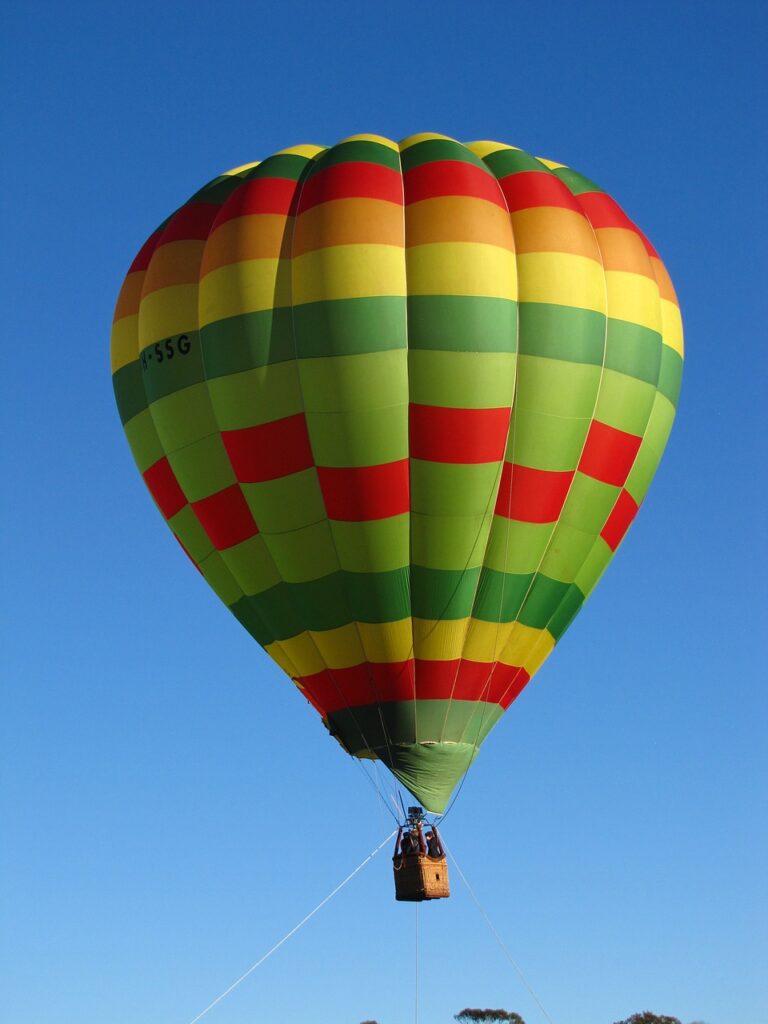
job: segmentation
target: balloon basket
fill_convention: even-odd
[[[446,898],[450,896],[447,861],[445,857],[436,859],[424,854],[414,854],[394,859],[395,901],[414,902]]]

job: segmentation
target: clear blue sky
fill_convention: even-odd
[[[185,1024],[315,904],[387,834],[390,825],[362,776],[182,556],[141,486],[122,434],[111,393],[107,350],[112,309],[125,268],[148,232],[201,184],[220,171],[301,141],[330,143],[359,130],[395,137],[430,129],[463,139],[496,138],[577,167],[611,192],[658,246],[681,296],[688,355],[678,422],[650,496],[618,557],[558,650],[489,739],[445,827],[446,836],[480,898],[557,1024],[608,1024],[644,1007],[709,1024],[765,1024],[768,1020],[765,603],[765,204],[765,6],[760,3],[304,3],[32,3],[5,9],[3,34],[3,437],[3,666],[0,1017],[9,1024]],[[413,907],[395,905],[384,854],[205,1020],[207,1024],[408,1022],[414,1016]],[[443,1024],[465,1005],[502,1006],[542,1021],[456,877],[451,901],[423,908],[419,1024]],[[276,855],[270,831],[290,830]]]

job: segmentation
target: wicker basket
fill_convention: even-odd
[[[394,872],[396,901],[420,901],[450,897],[447,861],[445,857],[433,858],[425,854],[418,853],[394,857]]]

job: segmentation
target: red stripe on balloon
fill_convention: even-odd
[[[221,209],[216,221],[216,226],[227,221],[241,216],[266,214],[287,215],[292,212],[291,208],[298,194],[298,183],[293,180],[264,177],[245,182],[230,195]]]
[[[502,691],[498,699],[498,704],[505,710],[509,707],[522,691],[530,680],[531,677],[525,669],[521,668],[517,669],[512,669],[508,672],[503,672],[501,676]],[[505,669],[508,667],[499,665],[496,670],[503,668]]]
[[[224,550],[252,537],[258,533],[258,529],[254,521],[249,507],[238,485],[234,484],[206,498],[191,503],[193,510],[215,548],[219,550]]]
[[[326,708],[320,703],[312,692],[304,688],[303,684],[298,688],[305,698],[318,712],[323,717],[325,717],[327,713]]]
[[[492,175],[483,169],[462,161],[445,160],[421,164],[407,171],[402,178],[406,205],[441,196],[466,196],[485,200],[507,209],[497,181]]]
[[[639,506],[626,490],[622,489],[616,502],[600,534],[612,550],[616,550],[637,513]]]
[[[527,171],[505,176],[499,182],[505,197],[507,206],[510,212],[537,207],[559,207],[581,213],[579,206],[567,186],[556,176],[547,172]]]
[[[317,171],[305,181],[301,194],[299,204],[300,212],[324,202],[349,198],[369,198],[378,199],[402,205],[403,200],[401,175],[396,171],[379,164],[363,162],[349,162],[331,166]]]
[[[593,192],[578,195],[578,201],[590,222],[593,228],[621,228],[637,232],[637,229],[621,208],[608,194]]]
[[[222,439],[239,482],[256,483],[280,478],[313,467],[313,457],[304,413],[298,414],[252,427],[231,431],[222,431]]]
[[[522,667],[476,662],[464,659],[444,660],[411,660],[391,663],[365,663],[342,669],[326,670],[297,679],[314,706],[327,715],[346,708],[357,708],[375,704],[421,700],[455,700],[496,704],[506,708],[525,686],[530,677]]]
[[[207,239],[212,224],[220,208],[218,205],[207,203],[190,203],[183,207],[176,213],[172,217],[162,232],[160,243],[164,245],[174,241],[203,240]]]
[[[366,521],[383,519],[409,512],[409,482],[408,459],[395,462],[367,467],[318,467],[317,471],[328,517],[333,520],[346,521]]]
[[[157,229],[145,242],[134,259],[129,269],[128,273],[138,272],[146,270],[148,266],[155,249],[159,242],[162,235],[162,229]]]
[[[330,670],[326,669],[312,675],[302,677],[298,680],[315,706],[320,708],[327,714],[349,707],[358,707],[378,703],[414,700],[414,664],[412,660],[390,663],[364,663],[350,667]]]
[[[166,520],[178,513],[187,503],[186,498],[180,486],[166,457],[162,457],[142,474],[148,488]]]
[[[559,517],[574,475],[573,471],[560,472],[539,470],[523,466],[504,463],[495,511],[497,515],[520,521],[534,523],[554,523]]]
[[[409,411],[410,456],[415,459],[437,462],[460,464],[476,464],[500,461],[503,457],[506,447],[510,416],[510,407],[486,409],[465,409],[411,404]]]
[[[596,420],[591,423],[579,464],[578,470],[588,476],[608,484],[621,487],[625,482],[641,444],[642,438],[617,429]]]
[[[418,699],[458,700],[501,704],[512,681],[520,675],[524,677],[520,690],[530,678],[523,668],[519,667],[460,659],[450,661],[416,660],[416,690]]]

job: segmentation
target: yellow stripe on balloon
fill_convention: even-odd
[[[367,660],[378,663],[395,663],[408,660],[412,656],[413,648],[413,640],[412,621],[409,617],[395,622],[377,624],[363,623],[357,623],[362,642],[366,652]]]
[[[325,151],[326,147],[310,144],[301,144],[278,151],[277,155],[296,155],[309,159],[313,159]]]
[[[564,305],[606,312],[606,290],[602,266],[591,258],[563,253],[546,253],[533,252],[518,254],[517,261],[521,302],[538,302]]]
[[[356,624],[354,622],[334,629],[322,631],[311,631],[312,638],[326,667],[333,668],[346,668],[366,662],[366,656]]]
[[[196,284],[183,284],[161,289],[143,297],[139,314],[139,349],[143,349],[147,345],[181,332],[196,329],[198,320],[198,288]]]
[[[285,661],[289,661],[294,669],[292,674],[301,677],[315,674],[324,670],[326,666],[310,633],[304,632],[294,637],[276,643],[265,645],[265,650],[282,668]]]
[[[281,669],[290,677],[296,681],[295,677],[300,676],[295,665],[283,647],[281,643],[276,641],[270,646],[271,655]],[[304,688],[300,683],[296,682],[297,687],[303,692]]]
[[[509,666],[522,667],[532,675],[556,644],[548,630],[530,627],[518,622],[498,624],[470,618],[451,620],[428,620],[413,618],[385,624],[351,623],[331,630],[306,632],[280,642],[278,657],[290,659],[299,676],[311,675],[327,669],[342,669],[368,661],[379,663],[401,663],[414,655],[424,660],[451,661],[464,657],[470,660],[491,664],[496,661]],[[278,661],[273,644],[265,648]]]
[[[566,168],[568,166],[563,164],[546,158],[540,157],[535,157],[536,160],[551,170],[562,168]]]
[[[666,299],[662,299],[660,304],[661,308],[662,330],[662,339],[663,343],[676,351],[682,357],[684,353],[684,341],[682,320],[680,310],[678,305]]]
[[[500,659],[516,623],[501,623],[470,619],[462,656],[468,660],[491,664]]]
[[[411,135],[399,143],[399,151],[403,152],[413,146],[425,141],[436,140],[456,142],[456,140],[450,137],[441,134],[428,132]]]
[[[611,318],[633,323],[661,333],[661,320],[658,287],[655,280],[639,274],[606,270],[605,277],[608,296],[608,313]]]
[[[236,176],[259,165],[260,161],[257,161],[249,163],[243,164],[224,172],[222,176],[227,177]]]
[[[547,629],[537,629],[517,622],[511,631],[510,636],[499,660],[503,665],[523,667],[531,677],[537,670],[555,646],[555,639]]]
[[[495,297],[513,300],[517,299],[517,267],[514,253],[498,246],[472,242],[446,242],[409,247],[406,251],[408,288],[409,295],[454,295]]]
[[[138,313],[121,319],[113,324],[111,336],[111,372],[113,373],[132,362],[138,358]]]
[[[349,136],[343,140],[341,144],[348,142],[356,142],[360,141],[377,143],[395,152],[400,151],[397,143],[385,137],[379,135],[362,133]]]
[[[219,268],[209,273],[200,283],[199,294],[199,313],[201,326],[232,316],[283,306],[289,306],[291,302],[291,264],[290,260],[267,259],[241,260]]]
[[[481,159],[496,152],[508,150],[519,151],[519,147],[511,146],[492,141],[484,140],[479,140],[467,143],[464,143],[465,147]]]
[[[337,246],[307,253],[293,258],[293,300],[296,305],[317,301],[374,296],[404,296],[406,292],[406,275],[402,249],[398,246],[361,244]],[[281,304],[275,299],[274,305]]]
[[[455,660],[461,657],[469,621],[468,618],[449,620],[429,620],[413,618],[413,632],[415,657],[425,660]]]

